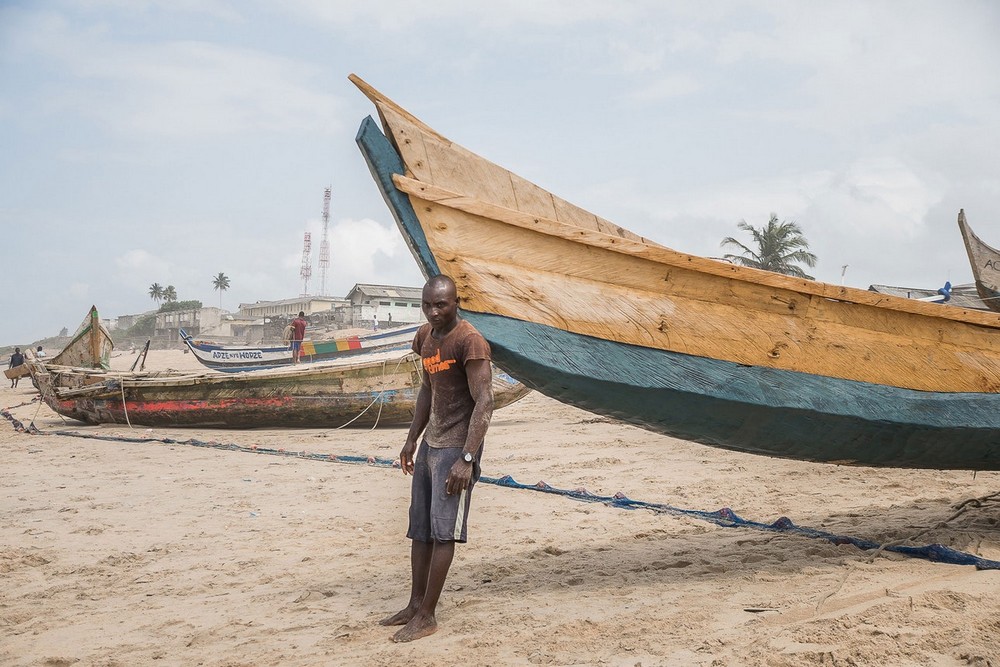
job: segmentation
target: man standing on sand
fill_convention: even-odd
[[[301,355],[301,345],[304,338],[307,322],[304,318],[304,311],[300,311],[295,319],[291,322],[292,332],[291,344],[292,350],[293,363],[299,363]]]
[[[21,352],[19,347],[16,347],[14,353],[10,356],[9,369],[12,369],[23,365],[25,360],[24,356]],[[19,380],[19,375],[11,379],[11,388],[16,388]]]
[[[424,373],[416,404],[414,418],[400,454],[400,464],[404,475],[413,474],[407,536],[411,541],[411,595],[405,609],[380,621],[385,626],[403,625],[392,638],[395,642],[407,642],[430,635],[437,630],[435,611],[454,553],[455,542],[465,543],[472,490],[479,478],[483,443],[493,411],[493,399],[489,344],[471,324],[458,318],[458,298],[455,284],[449,277],[439,275],[430,279],[422,290],[422,310],[428,321],[415,334],[413,350],[421,355]],[[422,432],[424,436],[418,452],[417,442]]]

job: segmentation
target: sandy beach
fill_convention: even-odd
[[[159,442],[188,439],[326,454],[395,457],[405,430],[223,430],[93,426],[65,421],[37,402],[29,379],[15,389],[4,382],[0,402],[18,421],[35,423],[42,435],[17,433],[8,420],[0,420],[0,664],[24,666],[113,665],[528,665],[929,665],[1000,665],[1000,572],[940,563],[792,534],[720,526],[691,516],[612,507],[556,495],[482,484],[475,488],[469,544],[459,547],[438,612],[439,632],[412,644],[394,644],[377,620],[405,605],[409,583],[409,545],[405,537],[409,481],[396,469]],[[839,467],[758,457],[704,447],[625,426],[533,394],[494,415],[484,458],[484,475],[566,488],[708,511],[728,507],[745,519],[768,522],[787,515],[795,524],[884,543],[942,544],[990,559],[1000,559],[1000,502],[960,503],[1000,491],[1000,474]],[[178,351],[151,351],[150,367],[195,368],[195,359]],[[149,441],[85,440],[55,431]],[[127,368],[133,357],[119,354],[115,365]]]

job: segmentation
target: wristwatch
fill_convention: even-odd
[[[464,453],[463,454],[463,460],[467,463],[472,463],[474,459],[474,458],[473,454],[466,452]]]

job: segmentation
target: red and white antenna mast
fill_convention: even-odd
[[[312,275],[311,254],[311,234],[307,230],[304,234],[303,250],[300,271],[300,276],[303,281],[303,296],[308,296],[308,282]]]
[[[328,228],[330,213],[330,204],[332,193],[332,186],[324,189],[323,220],[323,232],[320,249],[319,264],[321,276],[321,289],[319,294],[323,296],[327,295],[326,287],[327,273],[330,262],[328,236]]]

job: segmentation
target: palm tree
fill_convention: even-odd
[[[163,300],[164,296],[164,288],[158,283],[154,282],[149,288],[148,293],[151,299],[155,301],[158,304]]]
[[[772,213],[766,226],[757,229],[742,219],[738,224],[738,228],[751,234],[756,249],[752,249],[732,237],[725,238],[720,245],[724,247],[728,245],[736,246],[740,251],[741,255],[725,254],[724,258],[737,264],[803,278],[814,279],[811,275],[806,274],[798,264],[802,263],[809,267],[815,267],[817,256],[807,250],[809,245],[797,223],[790,221],[779,221],[776,214]]]
[[[168,285],[163,292],[163,299],[169,303],[177,301],[177,294],[174,285]]]
[[[222,293],[230,287],[230,279],[221,271],[218,275],[213,278],[213,283],[214,289],[219,291],[220,297],[220,311],[222,308]]]

